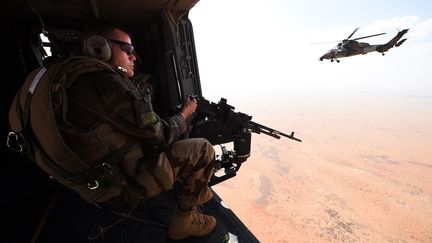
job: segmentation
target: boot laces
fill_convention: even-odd
[[[202,214],[199,208],[198,207],[194,207],[192,210],[192,224],[205,224],[207,223],[207,219],[206,215]]]

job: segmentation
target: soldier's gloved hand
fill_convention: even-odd
[[[189,96],[187,100],[183,103],[181,113],[185,119],[187,119],[195,112],[197,107],[197,103],[196,99],[192,96]]]

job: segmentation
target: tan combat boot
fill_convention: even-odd
[[[180,240],[185,238],[189,236],[203,236],[208,234],[215,228],[216,224],[216,220],[213,216],[203,214],[199,211],[197,207],[193,207],[190,211],[184,211],[176,207],[170,222],[168,230],[168,236],[172,239],[176,240]]]

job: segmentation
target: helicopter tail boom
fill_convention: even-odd
[[[387,51],[392,48],[396,46],[397,47],[401,45],[402,43],[406,41],[406,39],[399,41],[402,37],[403,35],[407,33],[409,29],[405,29],[401,31],[393,38],[387,43],[378,47],[377,46],[377,51],[382,53]]]

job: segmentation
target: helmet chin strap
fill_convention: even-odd
[[[118,66],[117,69],[123,73],[127,73],[127,69],[121,66]]]

